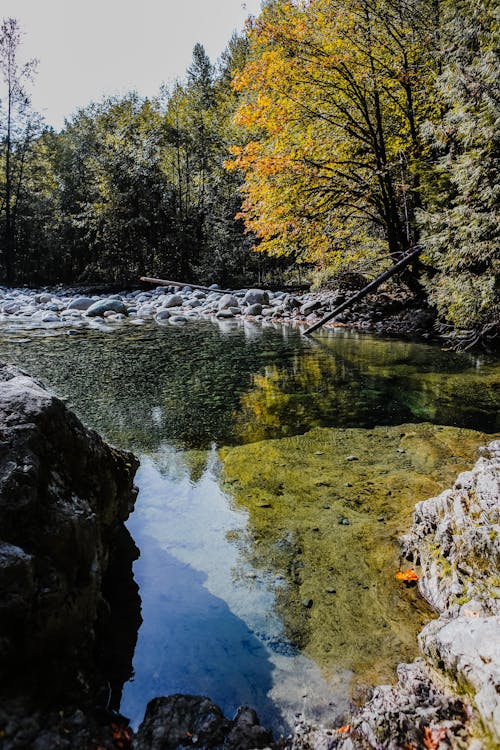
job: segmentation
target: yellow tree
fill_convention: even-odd
[[[427,154],[419,133],[421,122],[433,117],[433,103],[429,93],[435,77],[435,15],[440,5],[434,0],[277,0],[267,5],[248,30],[252,58],[233,83],[242,98],[236,121],[249,132],[246,145],[233,148],[230,168],[240,169],[245,176],[242,216],[259,239],[258,249],[274,254],[289,254],[325,265],[333,265],[340,260],[389,256],[394,260],[416,241],[413,213],[419,205],[419,166]]]

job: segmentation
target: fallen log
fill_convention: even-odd
[[[203,291],[223,294],[232,293],[232,290],[222,289],[216,289],[204,286],[183,282],[179,282],[160,279],[156,278],[146,277],[140,277],[140,281],[152,284],[159,286],[172,286],[180,288],[186,287]]]
[[[319,321],[303,331],[303,335],[309,335],[337,316],[339,314],[350,307],[355,303],[380,286],[384,281],[403,270],[410,262],[420,254],[422,248],[418,246],[413,249],[399,261],[378,276],[362,289],[325,316]]]

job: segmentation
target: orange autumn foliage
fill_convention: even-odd
[[[418,126],[432,117],[434,104],[429,98],[415,96],[434,75],[428,42],[433,36],[432,0],[421,0],[422,11],[403,0],[300,0],[278,0],[265,6],[258,17],[247,28],[251,56],[244,68],[236,74],[233,84],[240,102],[234,122],[247,134],[246,145],[234,146],[228,168],[240,170],[244,176],[242,211],[239,216],[258,239],[257,249],[273,255],[288,255],[329,266],[347,260],[374,258],[385,252],[399,252],[398,243],[409,241],[407,229],[401,225],[401,216],[411,210],[411,200],[417,201],[416,183],[412,185],[413,164],[424,155],[425,147]]]

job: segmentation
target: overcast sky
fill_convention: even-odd
[[[32,96],[33,106],[44,115],[47,122],[58,129],[63,125],[64,119],[81,107],[106,95],[121,94],[133,89],[144,95],[152,96],[157,93],[162,82],[170,83],[183,75],[190,62],[192,49],[196,42],[202,42],[213,62],[221,54],[233,31],[241,29],[247,16],[258,13],[261,0],[0,0],[0,18],[17,17],[24,33],[20,61],[35,57],[40,61]]]

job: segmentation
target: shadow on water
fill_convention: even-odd
[[[140,722],[145,704],[157,695],[166,695],[176,692],[209,695],[230,717],[242,703],[255,707],[265,725],[280,724],[278,708],[266,697],[272,686],[272,666],[265,648],[243,621],[233,614],[225,602],[208,591],[205,585],[207,575],[178,560],[162,548],[155,539],[147,535],[136,534],[136,540],[142,551],[140,560],[136,565],[135,575],[142,594],[144,622],[140,631],[134,661],[136,678],[126,686],[121,711],[130,717],[134,725]]]

